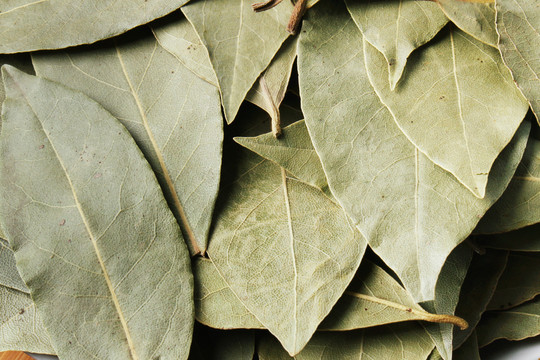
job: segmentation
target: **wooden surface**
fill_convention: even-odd
[[[13,351],[10,351],[6,352],[0,352],[0,360],[33,360],[33,358],[29,356],[22,352]]]

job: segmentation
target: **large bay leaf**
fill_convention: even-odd
[[[304,121],[302,120],[283,128],[281,137],[277,139],[270,133],[265,134],[254,137],[236,137],[235,141],[245,147],[255,152],[265,158],[273,161],[284,168],[293,175],[299,179],[322,190],[326,190],[328,186],[325,174],[318,156],[314,149]]]
[[[63,0],[16,0],[0,2],[0,53],[8,53],[23,52],[35,50],[63,48],[74,45],[86,44],[114,36],[163,16],[184,5],[189,0],[125,0],[121,1],[109,0],[81,0],[74,2]]]
[[[224,111],[228,124],[233,121],[242,102],[260,74],[264,71],[289,35],[286,28],[293,7],[290,1],[284,1],[272,9],[256,14],[251,7],[252,2],[248,0],[204,0],[191,2],[181,9],[193,26],[208,51],[221,91]]]
[[[530,124],[526,122],[517,133],[516,139],[500,157],[495,164],[484,199],[478,199],[449,173],[438,167],[412,145],[397,126],[388,110],[382,105],[369,83],[365,69],[362,48],[362,35],[343,7],[336,3],[324,2],[311,10],[311,16],[305,20],[299,46],[299,70],[302,105],[308,129],[328,179],[330,189],[367,239],[373,249],[398,275],[417,301],[434,300],[435,285],[441,269],[452,249],[467,237],[485,212],[503,192],[517,167],[526,145]],[[324,41],[331,36],[334,41]]]
[[[437,280],[435,292],[435,299],[422,304],[428,311],[437,312],[435,313],[454,315],[459,299],[459,295],[472,259],[472,249],[466,244],[462,244],[456,247],[448,257],[443,267]],[[450,323],[430,324],[424,323],[423,325],[435,344],[439,354],[444,359],[448,360],[452,359],[453,341],[453,334],[455,327]],[[460,327],[458,331],[463,331],[468,328],[467,322],[459,318],[460,322],[453,322]]]
[[[243,150],[234,157],[238,167],[232,183],[224,189],[222,198],[217,209],[217,219],[207,252],[224,281],[250,312],[279,339],[290,354],[297,354],[309,340],[319,324],[330,311],[342,294],[356,272],[366,247],[366,242],[340,207],[334,203],[320,190],[287,176],[285,170],[247,150]]]
[[[506,232],[528,226],[540,222],[540,141],[531,136],[529,140],[522,160],[512,180],[502,196],[486,214],[479,223],[475,232],[480,233],[495,233]]]
[[[500,277],[507,263],[507,252],[501,251],[488,250],[484,255],[476,255],[473,260],[468,272],[460,294],[459,303],[456,310],[456,314],[466,320],[469,324],[469,328],[462,331],[454,330],[454,348],[460,347],[469,337],[478,323],[490,300],[494,292]]]
[[[491,46],[497,49],[498,36],[495,25],[495,7],[493,3],[472,2],[459,0],[437,0],[442,10],[450,20],[462,30],[466,32],[482,42]]]
[[[433,349],[433,345],[426,333],[420,326],[414,323],[407,323],[346,332],[317,332],[304,350],[294,357],[295,360],[335,360],[372,359],[377,360],[381,359],[404,360],[425,360]],[[258,354],[260,360],[284,360],[293,359],[281,348],[279,343],[267,335],[258,343]]]
[[[293,66],[297,53],[297,49],[298,37],[293,37],[286,40],[272,61],[256,82],[253,87],[246,96],[247,100],[263,109],[271,116],[272,124],[272,130],[275,137],[281,136],[280,106],[285,96],[291,75]]]
[[[55,354],[50,338],[40,316],[36,311],[35,305],[28,293],[23,292],[7,287],[0,285],[0,352],[5,351],[24,351],[47,354]]]
[[[399,127],[418,149],[438,165],[452,173],[479,198],[485,197],[488,175],[496,158],[512,138],[528,109],[528,104],[515,85],[497,50],[479,42],[462,32],[451,28],[429,46],[417,51],[409,58],[407,76],[393,92],[386,81],[388,74],[386,61],[380,52],[368,43],[365,47],[366,63],[370,80],[380,98],[392,113]]]
[[[483,317],[477,328],[478,342],[480,347],[485,346],[498,339],[519,340],[535,336],[540,335],[540,299],[536,299],[532,301],[508,310],[500,311],[486,312]]]
[[[76,49],[65,52],[41,53],[34,56],[34,64],[38,75],[54,80],[84,93],[101,104],[126,126],[147,158],[156,174],[171,208],[182,228],[185,238],[192,253],[205,252],[208,233],[219,184],[223,133],[223,126],[218,92],[216,88],[202,80],[187,69],[172,55],[160,47],[149,31],[141,31],[136,41],[127,39],[96,48]]]
[[[347,7],[355,22],[363,33],[364,37],[384,55],[388,65],[389,86],[393,90],[401,77],[409,56],[415,49],[431,40],[441,29],[449,21],[436,3],[427,1],[412,1],[404,0],[388,1],[372,0],[364,1],[346,0]]]
[[[540,224],[536,224],[524,228],[506,233],[485,236],[478,240],[479,245],[491,248],[519,251],[537,252],[540,251]]]
[[[146,359],[158,357],[165,359],[187,359],[193,324],[193,283],[188,252],[179,228],[165,201],[150,167],[124,127],[98,104],[84,95],[47,80],[24,74],[11,66],[2,69],[7,96],[2,110],[3,126],[0,140],[3,159],[0,169],[1,197],[3,205],[1,221],[14,253],[21,276],[31,291],[32,297],[60,357],[70,359],[88,358],[107,359]]]
[[[201,41],[191,24],[181,12],[172,13],[165,21],[160,21],[152,25],[152,30],[158,41],[161,46],[175,56],[186,67],[203,79],[217,87],[218,87],[218,81],[210,60],[208,52],[206,48]]]
[[[507,265],[500,278],[494,293],[487,307],[488,310],[499,310],[513,307],[532,299],[536,296],[540,294],[540,265],[540,254],[536,253],[521,253],[515,252],[510,254]]]
[[[496,27],[500,37],[498,45],[504,61],[511,71],[514,79],[518,86],[529,101],[532,109],[540,123],[540,11],[537,0],[496,0]]]

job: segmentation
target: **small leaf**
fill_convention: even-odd
[[[528,100],[540,124],[540,58],[539,54],[540,44],[540,9],[536,0],[498,0],[496,2],[497,16],[496,21],[497,31],[500,37],[499,42],[499,48],[505,63],[510,69],[513,77],[520,89]]]
[[[233,121],[242,102],[260,74],[264,71],[289,35],[286,28],[292,9],[291,1],[284,1],[272,9],[256,14],[251,7],[252,2],[248,0],[206,0],[191,2],[181,9],[195,29],[201,40],[208,50],[209,56],[217,77],[221,91],[223,108],[228,124]]]
[[[472,36],[484,43],[497,49],[498,35],[495,26],[495,11],[494,0],[486,1],[440,0],[437,1],[442,10],[450,20],[462,30]]]
[[[188,0],[149,0],[145,1],[135,0],[120,1],[112,0],[82,0],[75,2],[64,0],[21,0],[19,1],[3,1],[0,5],[0,53],[26,52],[35,50],[63,48],[70,46],[90,43],[114,36],[163,16],[184,5]]]
[[[514,307],[532,299],[540,294],[540,272],[535,270],[540,269],[540,254],[536,253],[522,253],[517,252],[509,254],[508,263],[498,282],[497,287],[486,310],[500,310]]]
[[[400,128],[416,147],[435,163],[450,172],[479,198],[485,197],[488,176],[495,160],[512,137],[528,110],[528,105],[516,87],[497,50],[481,43],[462,32],[450,29],[430,45],[415,53],[409,58],[407,78],[395,91],[390,91],[387,80],[387,68],[385,58],[369,43],[365,46],[366,64],[370,81],[381,99],[391,112]]]
[[[510,184],[501,197],[481,220],[475,232],[478,233],[497,233],[506,232],[528,226],[540,222],[540,176],[540,141],[531,136],[529,140],[523,157]]]
[[[498,339],[519,340],[535,336],[540,335],[540,326],[539,322],[540,316],[540,299],[537,299],[508,310],[488,312],[484,314],[477,328],[478,342],[480,347],[483,347]]]
[[[208,250],[208,254],[222,278],[249,311],[268,329],[277,337],[291,355],[298,353],[309,340],[321,321],[326,317],[352,279],[359,265],[367,243],[340,207],[328,199],[320,190],[287,176],[286,171],[273,163],[243,149],[234,159],[238,165],[233,182],[224,189],[222,201],[218,207],[217,219]]]
[[[427,1],[409,1],[405,0],[393,1],[380,1],[376,0],[362,1],[347,0],[346,5],[355,22],[362,32],[366,40],[379,50],[384,56],[388,64],[389,86],[393,91],[401,77],[409,55],[417,48],[431,40],[449,20],[435,3]]]
[[[128,129],[147,158],[157,176],[167,200],[182,229],[189,247],[193,254],[205,251],[212,214],[218,191],[220,176],[223,133],[223,123],[217,89],[199,78],[187,69],[172,55],[160,47],[150,32],[147,30],[131,34],[137,39],[105,43],[99,48],[90,47],[59,52],[42,53],[34,55],[33,59],[37,74],[80,91],[100,103]]]
[[[188,251],[182,239],[180,230],[164,199],[154,174],[125,128],[98,104],[84,95],[47,80],[24,74],[12,67],[3,66],[2,71],[6,94],[3,110],[3,124],[0,142],[3,159],[0,170],[2,208],[0,220],[15,254],[18,270],[28,287],[60,358],[73,359],[92,357],[106,359],[147,359],[156,357],[182,359],[188,356],[193,324],[193,282]]]

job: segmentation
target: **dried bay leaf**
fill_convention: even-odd
[[[481,360],[480,357],[477,336],[475,330],[473,332],[468,338],[465,343],[456,350],[453,355],[453,360]]]
[[[417,323],[407,323],[346,332],[317,332],[302,352],[295,356],[294,360],[330,360],[341,359],[345,360],[362,359],[423,360],[427,358],[433,349],[433,345],[426,333]],[[259,360],[287,360],[292,358],[280,347],[280,344],[269,336],[262,338],[258,345]]]
[[[490,248],[510,250],[513,251],[521,251],[536,252],[540,251],[540,224],[536,224],[527,227],[506,233],[489,235],[480,237],[477,241],[479,245]]]
[[[442,10],[450,20],[462,30],[484,43],[497,49],[498,36],[495,24],[495,7],[493,1],[489,3],[473,2],[458,0],[436,0]]]
[[[536,299],[532,301],[504,311],[498,311],[486,312],[482,318],[477,328],[478,341],[479,347],[483,347],[498,339],[519,340],[535,336],[540,335],[540,299]]]
[[[444,26],[449,21],[436,3],[427,1],[409,1],[405,0],[393,1],[381,1],[375,0],[363,1],[347,0],[346,5],[355,22],[362,32],[365,38],[383,54],[388,64],[389,86],[393,90],[401,77],[409,56],[415,49],[431,40]]]
[[[96,48],[91,47],[60,52],[34,54],[33,60],[37,74],[83,92],[98,102],[126,126],[147,158],[156,174],[171,208],[181,226],[187,243],[193,254],[205,251],[212,214],[218,191],[221,165],[223,133],[223,122],[217,89],[190,72],[176,58],[161,47],[148,30],[133,34],[138,36],[136,40],[125,39]]]
[[[264,71],[289,35],[286,29],[293,6],[289,1],[284,1],[272,9],[256,14],[251,7],[252,2],[247,0],[206,0],[189,2],[182,10],[194,28],[204,46],[208,49],[209,57],[215,71],[221,91],[223,108],[228,124],[233,121],[242,102],[260,74]]]
[[[415,53],[408,59],[408,72],[405,80],[393,92],[388,85],[386,61],[380,52],[368,43],[365,47],[366,63],[369,78],[378,95],[391,112],[400,128],[416,147],[435,163],[450,172],[479,198],[485,197],[488,177],[495,159],[512,138],[528,109],[528,105],[514,83],[497,50],[479,42],[459,30],[449,29],[430,45]]]
[[[510,69],[513,77],[522,92],[528,100],[540,124],[540,58],[539,54],[540,44],[540,9],[536,0],[496,0],[496,25],[499,36],[499,48],[505,63]]]
[[[540,269],[540,254],[536,253],[511,252],[508,258],[508,263],[498,282],[497,287],[487,307],[487,310],[498,310],[510,308],[532,299],[536,296],[540,294],[540,272],[536,270]]]
[[[294,355],[301,350],[340,297],[356,272],[366,247],[366,242],[340,207],[328,199],[320,190],[287,176],[285,170],[247,150],[243,150],[234,156],[238,166],[232,183],[224,189],[222,202],[217,208],[217,218],[208,249],[208,254],[223,280],[248,310],[268,329],[277,337],[290,354]]]
[[[451,251],[469,235],[485,212],[503,192],[517,167],[526,145],[530,124],[525,121],[516,134],[516,139],[495,162],[485,199],[478,199],[449,173],[438,167],[412,145],[397,126],[391,115],[372,89],[367,78],[362,49],[362,35],[342,5],[323,2],[311,10],[309,19],[305,19],[299,45],[299,70],[301,97],[305,120],[315,148],[320,158],[332,192],[366,238],[374,251],[396,272],[416,301],[434,300],[436,281],[443,265]],[[333,42],[323,41],[332,35]]]
[[[473,332],[492,297],[498,282],[505,268],[507,261],[508,253],[504,251],[487,250],[484,255],[475,255],[468,272],[459,297],[459,302],[455,313],[466,320],[469,324],[469,328],[462,331],[454,330],[454,348],[461,347]]]
[[[22,292],[29,293],[29,289],[21,278],[17,269],[13,252],[9,246],[7,241],[0,239],[0,286],[6,287]]]
[[[540,194],[540,141],[531,136],[529,140],[523,157],[510,184],[501,197],[486,214],[479,223],[475,231],[477,233],[497,233],[506,232],[528,226],[540,222],[540,200],[538,195]]]
[[[84,95],[47,80],[24,74],[10,66],[2,69],[7,96],[3,108],[3,126],[0,138],[1,150],[4,157],[0,170],[1,194],[3,204],[1,220],[15,255],[19,272],[28,287],[60,358],[74,359],[91,357],[101,359],[146,359],[156,357],[175,359],[187,358],[193,325],[193,282],[188,251],[181,238],[181,232],[163,197],[154,175],[126,129],[99,105]]]
[[[59,0],[20,0],[16,1],[3,1],[0,5],[0,53],[26,52],[35,50],[63,48],[70,46],[91,43],[120,34],[130,29],[163,16],[184,5],[188,0],[173,1],[169,0],[127,0],[122,1],[108,0],[81,0],[74,2]]]

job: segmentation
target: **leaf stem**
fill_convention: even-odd
[[[298,31],[304,14],[305,14],[307,7],[307,0],[297,0],[292,13],[287,27],[287,31],[293,35],[297,34]]]
[[[345,294],[364,300],[380,304],[391,307],[408,312],[417,316],[422,320],[430,322],[439,323],[445,323],[452,324],[458,326],[461,330],[465,330],[469,327],[468,323],[463,319],[459,317],[453,315],[449,315],[433,314],[419,308],[412,308],[401,304],[371,296],[350,291],[345,291]]]
[[[261,2],[253,4],[252,3],[252,7],[255,12],[260,12],[268,10],[274,7],[283,1],[281,0],[269,0]]]

